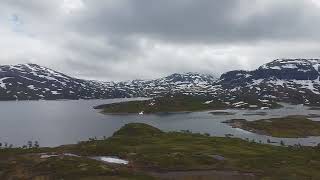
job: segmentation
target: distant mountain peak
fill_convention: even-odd
[[[237,96],[241,96],[248,95],[260,98],[270,98],[277,101],[281,101],[316,105],[320,105],[320,80],[319,82],[320,73],[319,75],[320,59],[276,59],[259,67],[258,69],[251,71],[231,71],[223,74],[218,82],[222,87],[222,91],[226,92],[223,96],[232,96],[229,94],[237,94]]]
[[[277,59],[273,61],[265,64],[259,67],[259,69],[272,69],[276,70],[287,69],[297,69],[302,68],[306,69],[307,68],[312,69],[313,66],[318,72],[318,68],[320,63],[320,59]]]

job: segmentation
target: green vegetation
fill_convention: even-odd
[[[139,171],[134,171],[131,167],[107,164],[85,157],[68,156],[61,154],[66,150],[66,146],[55,148],[40,148],[24,149],[20,148],[4,149],[0,150],[0,180],[23,179],[42,180],[57,179],[72,180],[76,179],[83,180],[99,180],[105,179],[118,180],[129,179],[136,180],[134,179],[145,180],[154,179],[154,178]],[[40,153],[45,153],[59,154],[56,157],[42,158]]]
[[[137,123],[132,123],[124,126],[111,137],[105,140],[92,140],[74,145],[70,145],[53,148],[14,149],[0,150],[0,179],[8,179],[14,175],[17,177],[28,179],[31,177],[59,179],[152,179],[151,174],[157,179],[161,173],[181,171],[189,175],[180,179],[190,179],[198,177],[200,180],[202,170],[206,176],[210,172],[212,177],[206,179],[213,179],[215,173],[220,172],[230,173],[233,172],[239,172],[239,176],[233,179],[242,179],[238,177],[241,176],[245,180],[249,173],[251,179],[267,179],[265,180],[292,179],[300,180],[309,179],[320,179],[320,151],[319,147],[303,147],[299,146],[285,147],[275,146],[250,142],[235,138],[211,137],[207,135],[192,133],[188,131],[182,132],[170,132],[166,133],[148,125]],[[129,165],[118,165],[106,164],[86,158],[92,156],[104,156],[117,156],[130,161]],[[73,153],[82,156],[78,157],[61,156],[44,159],[39,158],[39,152],[56,153]],[[193,172],[198,172],[196,177]]]
[[[286,116],[288,117],[278,118],[265,119],[254,121],[247,121],[243,119],[235,119],[224,122],[227,123],[234,127],[240,128],[246,130],[260,134],[271,135],[269,136],[277,137],[294,138],[301,137],[316,136],[320,136],[320,122],[316,121],[312,121],[305,116]]]
[[[258,109],[262,107],[275,108],[283,107],[275,102],[270,102],[266,103],[255,100],[250,100],[250,103],[240,102],[225,102],[219,99],[202,96],[198,96],[176,95],[172,96],[168,95],[169,96],[160,97],[148,100],[142,101],[134,101],[124,102],[102,105],[95,107],[97,109],[102,109],[102,113],[121,113],[141,113],[139,112],[148,113],[158,113],[181,112],[190,112],[197,111],[214,110],[231,109],[233,108]]]
[[[173,132],[165,133],[148,125],[135,123],[126,125],[107,140],[84,142],[72,147],[69,151],[75,153],[85,155],[108,155],[112,154],[130,160],[136,166],[145,169],[151,169],[159,171],[195,170],[208,169],[236,171],[253,173],[258,177],[263,177],[267,179],[280,179],[285,176],[288,179],[305,179],[312,178],[316,179],[320,178],[320,173],[317,168],[320,167],[320,151],[315,148],[310,148],[279,147],[254,143],[235,138],[230,138],[210,137],[206,135],[198,134],[187,132]],[[223,157],[223,160],[215,158],[217,156]],[[132,136],[133,131],[138,136]]]

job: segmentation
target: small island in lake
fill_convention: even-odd
[[[200,179],[208,180],[217,178],[235,180],[244,179],[266,179],[275,180],[284,177],[288,179],[320,179],[320,173],[319,169],[320,161],[319,147],[310,147],[294,146],[284,147],[257,143],[236,138],[218,137],[212,137],[206,134],[193,133],[189,131],[177,132],[165,132],[146,124],[132,123],[124,126],[109,138],[99,139],[94,138],[74,145],[66,145],[54,148],[41,148],[37,147],[21,148],[0,148],[0,179],[35,179],[63,179],[67,180],[80,179],[96,180],[105,179],[112,179],[116,180],[129,179]]]
[[[141,101],[133,101],[116,103],[101,105],[94,107],[96,109],[102,109],[103,113],[121,113],[157,113],[180,112],[189,112],[200,111],[213,110],[236,109],[270,109],[282,107],[281,105],[275,102],[271,101],[261,101],[257,99],[253,100],[251,99],[247,99],[248,103],[243,100],[235,100],[226,102],[217,98],[213,98],[205,96],[199,96],[177,95],[166,95],[168,96],[158,97],[152,99]]]
[[[313,121],[306,116],[289,116],[281,118],[275,118],[265,119],[253,121],[248,121],[244,119],[234,119],[223,122],[230,125],[235,128],[239,128],[245,130],[259,134],[267,135],[275,137],[290,138],[296,138],[312,136],[320,136],[320,122],[316,121]]]

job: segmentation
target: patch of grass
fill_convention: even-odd
[[[125,167],[117,167],[109,165],[93,160],[87,158],[77,157],[53,157],[46,160],[36,164],[31,168],[31,172],[46,172],[54,179],[70,179],[70,180],[83,178],[90,179],[102,178],[103,176],[106,180],[107,178],[120,179],[148,179],[147,176],[137,173],[136,173],[129,169]]]
[[[71,180],[78,179],[97,180],[104,179],[121,180],[125,179],[140,180],[144,180],[155,179],[151,176],[147,175],[143,172],[137,171],[127,166],[108,164],[95,160],[85,156],[81,157],[66,156],[62,154],[68,151],[65,150],[76,145],[69,145],[53,148],[40,148],[24,149],[20,148],[0,149],[0,180],[13,179],[60,179]],[[40,153],[58,154],[58,156],[40,159]]]
[[[150,136],[161,135],[163,132],[160,130],[152,126],[146,124],[140,123],[129,123],[131,124],[127,124],[124,126],[119,130],[114,133],[114,136]]]
[[[320,136],[320,122],[316,121],[312,121],[305,116],[286,116],[288,117],[278,118],[264,119],[255,121],[237,120],[237,119],[225,122],[232,126],[240,128],[260,134],[264,134],[269,135],[274,137],[293,138],[301,137],[316,136]]]

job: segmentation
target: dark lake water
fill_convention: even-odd
[[[308,110],[308,107],[300,106],[286,105],[284,108],[272,110],[259,110],[255,111],[249,110],[227,110],[235,113],[235,115],[213,115],[208,112],[180,113],[175,114],[141,115],[136,114],[126,115],[104,115],[93,109],[92,107],[97,105],[115,102],[126,101],[130,99],[113,99],[109,100],[89,100],[67,101],[24,101],[0,102],[0,142],[7,142],[16,146],[23,146],[28,140],[39,141],[41,146],[56,146],[64,144],[71,144],[80,141],[86,140],[90,137],[102,138],[104,136],[110,136],[123,125],[132,122],[141,122],[149,124],[159,128],[165,131],[188,130],[195,132],[208,133],[215,136],[225,136],[225,134],[232,134],[236,137],[253,139],[257,141],[261,141],[266,143],[268,139],[279,143],[281,139],[287,144],[299,144],[313,146],[320,143],[320,137],[298,138],[276,138],[255,134],[238,129],[233,128],[220,122],[230,119],[237,118],[244,118],[250,120],[262,119],[272,117],[280,117],[288,115],[297,115],[320,114],[320,111],[312,110]],[[267,112],[266,116],[258,115],[246,116],[245,114],[258,112]]]

